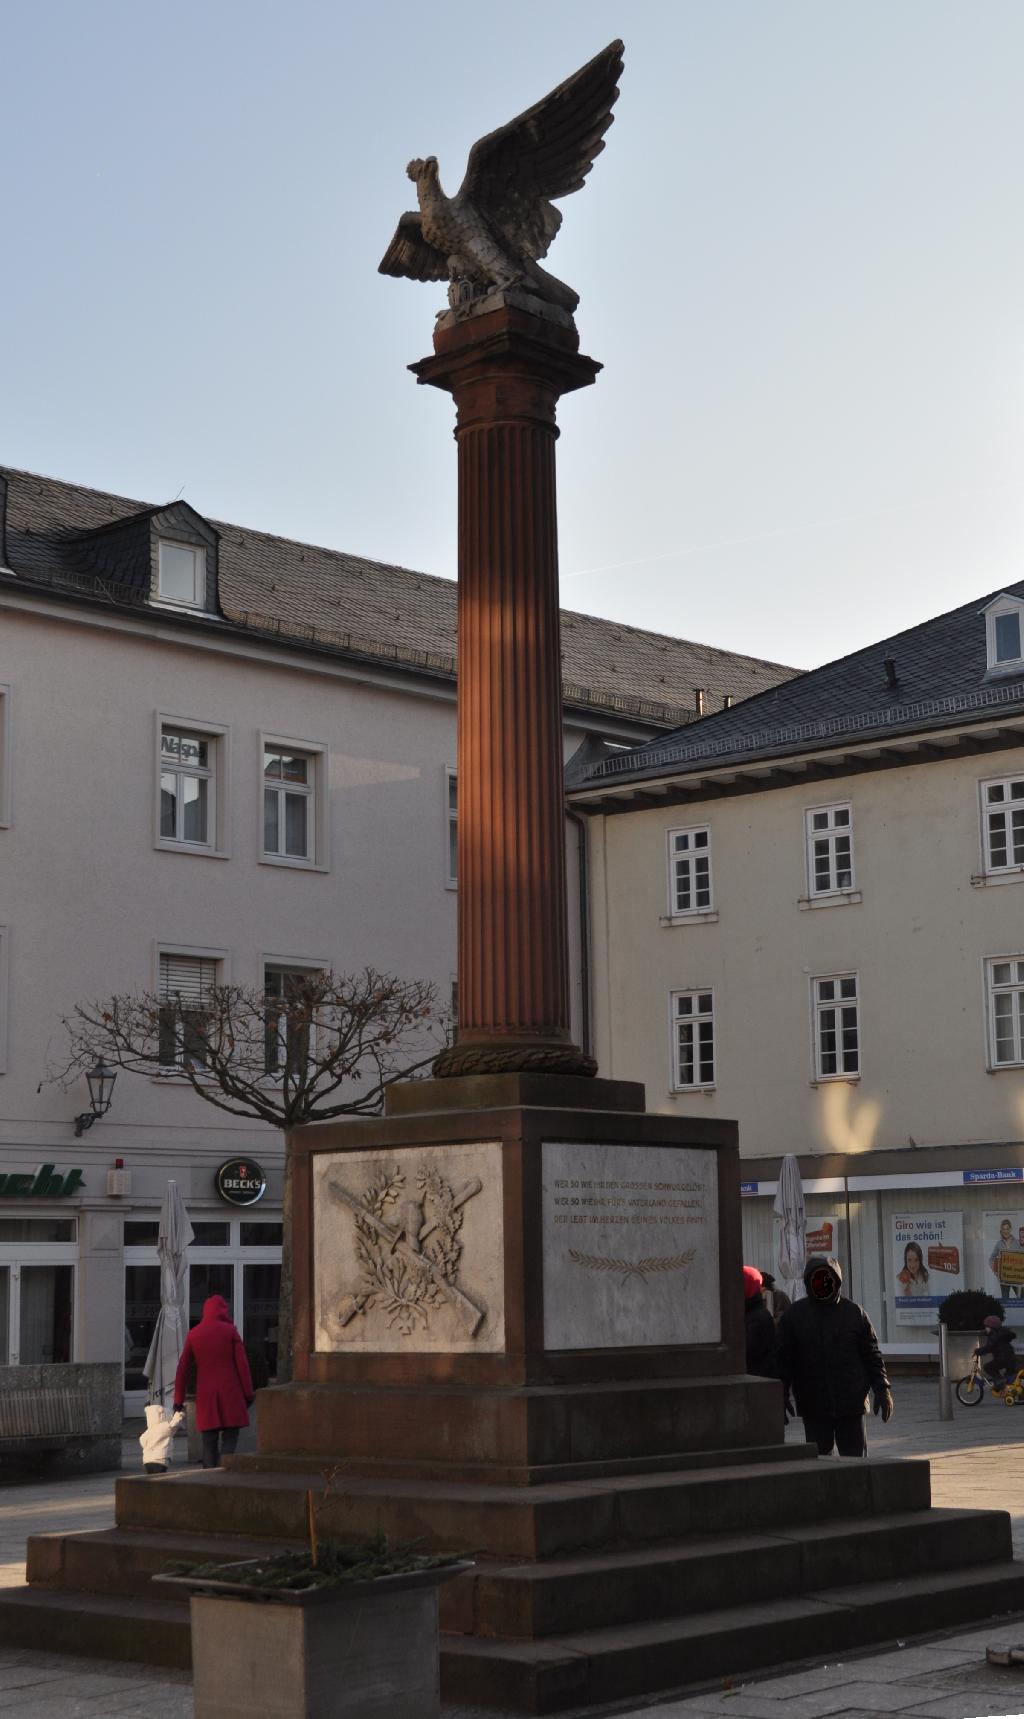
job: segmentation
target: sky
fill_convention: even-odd
[[[403,0],[0,0],[0,341],[0,461],[155,503],[182,494],[202,514],[450,577],[456,572],[456,470],[450,399],[415,383],[405,367],[427,354],[444,288],[379,277],[376,266],[414,192],[403,171],[411,156],[437,154],[446,189],[457,190],[472,142],[539,98],[617,35],[626,41],[617,117],[584,191],[562,202],[564,224],[545,265],[579,290],[581,348],[605,365],[596,385],[561,402],[558,482],[563,605],[807,668],[1024,577],[1024,101],[1024,3],[1002,0],[525,0],[499,7]]]

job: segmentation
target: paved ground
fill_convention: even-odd
[[[991,1715],[1024,1716],[1024,1671],[987,1668],[984,1647],[997,1642],[1024,1642],[1024,1618],[878,1651],[871,1650],[840,1663],[817,1664],[707,1692],[649,1702],[639,1707],[588,1710],[592,1718],[669,1719],[873,1719],[880,1714],[918,1719],[977,1719]],[[873,1455],[927,1455],[932,1460],[933,1500],[943,1506],[1006,1508],[1012,1513],[1016,1554],[1024,1559],[1024,1406],[1012,1410],[989,1398],[973,1410],[956,1407],[953,1423],[939,1421],[936,1382],[896,1381],[897,1414],[887,1429],[874,1422],[868,1434]],[[188,1674],[0,1648],[0,1719],[153,1719],[194,1719]],[[24,1580],[24,1542],[29,1533],[67,1527],[103,1527],[113,1523],[113,1475],[76,1481],[0,1487],[0,1584],[18,1584]],[[496,1719],[492,1712],[447,1707],[444,1719]],[[133,1435],[125,1440],[125,1470],[141,1467],[139,1448]],[[790,1436],[800,1438],[799,1424],[789,1429]]]

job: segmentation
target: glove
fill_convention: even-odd
[[[182,1415],[184,1412],[184,1408],[183,1404],[175,1403],[172,1408],[172,1413],[175,1415]]]
[[[245,1397],[246,1407],[252,1407],[254,1403],[254,1396]]]
[[[881,1415],[883,1423],[887,1423],[892,1417],[894,1410],[894,1401],[890,1390],[886,1387],[874,1389],[874,1415]]]

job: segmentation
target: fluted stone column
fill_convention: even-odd
[[[525,1069],[593,1074],[597,1065],[571,1042],[562,757],[562,715],[555,466],[556,406],[561,394],[592,383],[600,366],[579,354],[576,329],[503,302],[496,308],[437,329],[434,356],[412,367],[420,381],[449,391],[456,401],[459,460],[458,834],[459,1026],[457,1042],[434,1065],[438,1076]]]

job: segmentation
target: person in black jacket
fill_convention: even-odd
[[[1015,1331],[1006,1327],[998,1316],[991,1315],[982,1320],[986,1335],[982,1342],[974,1351],[974,1355],[981,1358],[984,1371],[994,1389],[1000,1390],[1017,1374],[1019,1363],[1013,1345]]]
[[[864,1422],[869,1388],[874,1394],[874,1410],[887,1423],[893,1412],[893,1400],[886,1369],[871,1322],[863,1308],[841,1297],[842,1271],[837,1259],[814,1256],[807,1263],[804,1274],[806,1298],[795,1302],[783,1315],[778,1328],[778,1368],[787,1396],[791,1390],[809,1442],[816,1444],[820,1453],[827,1456],[835,1446],[840,1456],[861,1457],[867,1455]]]
[[[751,1375],[778,1379],[776,1333],[774,1321],[762,1294],[762,1274],[755,1268],[743,1266],[745,1310],[746,1371]]]

